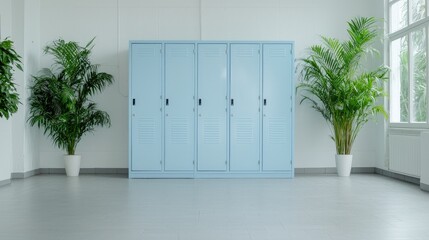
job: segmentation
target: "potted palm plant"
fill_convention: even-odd
[[[331,137],[334,141],[336,146],[336,160],[337,172],[339,176],[349,176],[352,162],[351,150],[355,139],[365,123],[377,114],[383,114],[386,118],[386,113],[382,105],[377,105],[378,98],[385,95],[383,84],[387,78],[388,69],[383,65],[370,70],[363,67],[363,60],[377,52],[372,46],[378,35],[375,18],[369,17],[357,17],[348,22],[348,40],[342,41],[334,38],[322,37],[322,44],[311,46],[307,57],[301,60],[301,81],[297,88],[301,90],[303,97],[301,102],[308,101],[314,109],[322,115],[330,127],[332,133]]]
[[[96,103],[91,100],[92,95],[100,92],[107,86],[113,83],[114,80],[111,74],[97,71],[99,66],[91,63],[90,60],[91,51],[93,47],[93,39],[84,47],[79,46],[78,43],[72,41],[68,42],[61,39],[55,41],[44,49],[44,53],[52,55],[54,59],[54,63],[51,69],[43,69],[39,76],[33,76],[34,84],[30,87],[31,95],[29,99],[30,111],[30,116],[28,120],[32,126],[36,125],[44,128],[44,134],[52,138],[55,145],[67,152],[65,156],[65,165],[67,176],[78,176],[79,174],[81,156],[76,154],[76,149],[77,145],[81,139],[86,133],[94,131],[96,126],[110,126],[111,122],[108,113],[98,109]]]
[[[13,71],[15,67],[22,71],[22,68],[19,54],[14,50],[12,41],[6,38],[4,41],[0,41],[0,118],[4,118],[8,119],[10,116],[18,110],[19,98],[13,78]]]

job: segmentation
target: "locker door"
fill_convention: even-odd
[[[264,44],[263,49],[263,171],[272,171],[291,170],[291,124],[292,90],[291,86],[292,78],[292,57],[290,44]]]
[[[231,44],[231,67],[230,71],[231,76],[230,115],[230,170],[235,171],[256,171],[260,169],[259,164],[259,136],[259,112],[260,102],[259,98],[260,84],[260,67],[259,44]]]
[[[198,171],[225,171],[227,162],[226,128],[227,126],[227,61],[227,44],[199,44],[198,47]]]
[[[131,87],[132,91],[131,96],[136,104],[132,106],[131,133],[132,144],[131,165],[132,170],[161,171],[162,149],[161,137],[162,111],[161,113],[162,103],[160,97],[162,94],[162,67],[161,44],[133,44],[131,48]]]
[[[194,170],[194,89],[194,73],[195,69],[194,44],[165,44],[166,53],[165,54],[165,170],[189,171]]]

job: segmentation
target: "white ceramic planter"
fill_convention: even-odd
[[[336,164],[337,172],[338,176],[345,177],[350,176],[351,169],[352,163],[352,155],[337,155],[335,156],[336,160]]]
[[[66,155],[64,156],[65,162],[65,168],[67,176],[71,176],[69,177],[75,176],[79,176],[80,167],[81,157],[80,155]]]

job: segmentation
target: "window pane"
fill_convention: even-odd
[[[412,52],[413,74],[413,83],[411,86],[413,87],[412,91],[413,107],[412,122],[427,122],[427,90],[426,92],[427,83],[426,79],[427,73],[427,64],[426,37],[426,33],[425,28],[416,31],[411,33],[411,39],[413,48]]]
[[[425,0],[410,0],[411,17],[410,15],[410,17],[411,23],[415,22],[424,18],[426,14],[426,11]]]
[[[407,1],[405,0],[401,0],[397,2],[396,2],[391,5],[390,14],[390,28],[391,32],[395,32],[395,31],[399,30],[408,25],[408,14]]]
[[[408,60],[408,42],[406,36],[395,40],[391,42],[391,60],[390,67],[391,65],[390,90],[390,112],[391,122],[408,122],[409,116],[409,93]]]

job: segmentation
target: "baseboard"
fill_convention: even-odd
[[[330,168],[295,168],[295,174],[336,174],[337,172],[336,168],[334,167]],[[352,175],[353,174],[368,173],[375,173],[375,168],[371,167],[353,167],[351,170]]]
[[[41,174],[41,173],[40,169],[36,169],[26,172],[19,172],[11,173],[11,179],[23,179],[34,176],[35,175]]]
[[[429,185],[422,183],[420,183],[420,188],[424,191],[425,191],[429,192]]]
[[[80,174],[128,174],[128,168],[80,168]],[[335,167],[330,168],[295,168],[295,174],[336,174],[337,172]],[[40,168],[40,174],[65,174],[65,168]],[[352,167],[351,173],[355,174],[364,173],[375,173],[375,168],[371,167]]]
[[[80,168],[80,174],[128,174],[128,168]],[[330,168],[295,168],[295,174],[336,174],[337,172],[335,167]],[[41,168],[37,169],[37,173],[32,175],[43,174],[65,174],[65,168]],[[355,174],[364,173],[375,173],[375,168],[371,167],[352,167],[351,173]],[[13,178],[25,178],[21,175],[25,173],[13,173]],[[26,173],[25,177],[33,176]]]
[[[353,175],[354,174],[369,173],[374,173],[389,177],[408,182],[418,185],[420,185],[423,190],[429,191],[429,185],[421,184],[419,178],[411,177],[381,169],[372,167],[353,167],[351,171]],[[42,168],[22,173],[11,173],[11,179],[22,179],[30,177],[35,175],[42,174],[65,174],[65,168]],[[119,174],[124,175],[128,174],[128,168],[80,168],[80,174]],[[295,168],[295,174],[336,174],[336,168]],[[9,184],[12,180],[4,180],[0,182],[0,186]]]
[[[128,174],[128,168],[81,168],[80,170],[80,174]],[[65,174],[65,169],[63,168],[41,168],[40,170],[41,174]]]
[[[420,183],[420,179],[418,178],[405,175],[397,173],[382,169],[378,168],[375,168],[375,173],[377,173],[377,174],[392,178],[407,182],[417,185],[421,185]]]
[[[9,179],[4,180],[0,181],[0,187],[7,185],[11,183],[11,180]]]

